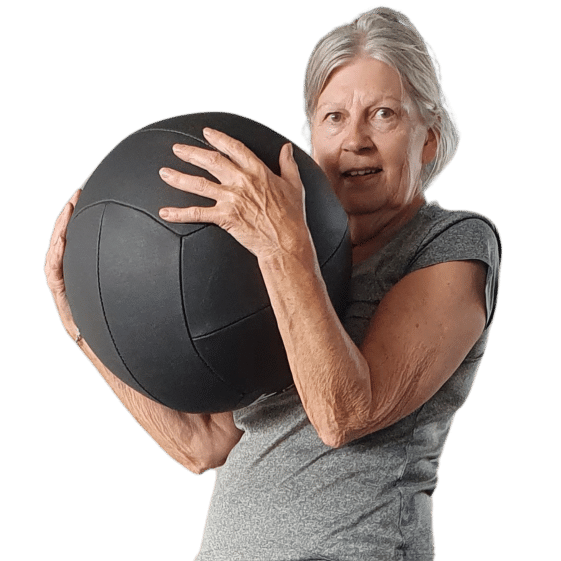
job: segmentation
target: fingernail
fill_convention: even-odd
[[[169,216],[169,211],[166,209],[161,209],[159,212],[160,217],[165,218]]]
[[[203,133],[205,137],[211,137],[213,136],[215,131],[213,129],[206,127],[203,129]]]
[[[161,168],[159,171],[160,176],[165,179],[170,177],[171,175],[170,170],[167,168]]]

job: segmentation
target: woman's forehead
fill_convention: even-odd
[[[361,96],[362,100],[376,102],[384,98],[391,99],[399,103],[403,102],[404,90],[401,78],[396,70],[384,62],[370,58],[358,58],[334,70],[328,79],[318,99],[318,108],[325,103],[342,102]]]

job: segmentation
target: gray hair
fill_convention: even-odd
[[[423,167],[421,174],[422,189],[426,189],[428,185],[453,157],[459,141],[459,136],[450,114],[446,108],[444,96],[440,86],[436,65],[429,53],[425,42],[417,30],[405,15],[389,8],[377,8],[363,14],[352,23],[335,29],[320,40],[312,53],[307,66],[304,91],[306,115],[310,129],[316,109],[319,97],[333,71],[359,56],[368,56],[386,63],[397,71],[408,95],[418,112],[424,124],[435,132],[438,139],[438,145],[435,159]]]

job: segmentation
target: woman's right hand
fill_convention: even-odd
[[[77,340],[79,336],[79,331],[72,317],[66,294],[63,275],[63,259],[66,242],[66,233],[68,225],[76,204],[81,193],[81,189],[78,189],[66,205],[56,221],[45,263],[45,273],[47,278],[47,282],[52,294],[63,324],[66,330],[73,339]]]

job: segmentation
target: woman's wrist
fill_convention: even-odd
[[[321,274],[320,271],[316,251],[308,231],[307,234],[307,239],[300,238],[298,242],[288,245],[283,249],[264,255],[258,257],[258,261],[260,269],[264,277],[272,277],[276,275],[284,276],[290,270],[295,269],[301,273],[310,274]]]

